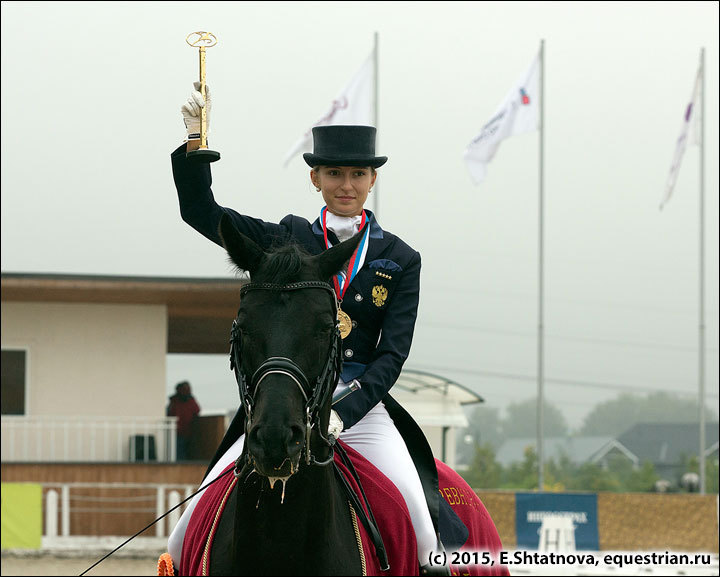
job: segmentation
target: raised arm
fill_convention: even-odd
[[[201,107],[206,105],[196,86],[189,99],[181,108],[182,113],[188,135],[188,141],[172,152],[171,157],[173,176],[178,195],[180,214],[184,221],[207,238],[222,247],[222,243],[218,233],[220,218],[224,211],[231,217],[236,228],[259,244],[266,248],[276,236],[287,236],[287,230],[280,225],[243,215],[232,209],[220,206],[216,201],[211,188],[212,182],[210,164],[187,161],[186,154],[188,147],[193,147],[194,132],[197,128],[196,120]],[[209,89],[208,91],[208,119],[210,106]]]

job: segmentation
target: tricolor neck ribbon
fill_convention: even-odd
[[[343,272],[338,273],[333,279],[333,283],[338,300],[342,302],[343,297],[348,287],[357,274],[364,262],[367,251],[369,239],[369,231],[370,227],[368,226],[361,240],[350,259],[348,267],[347,274]],[[323,230],[326,250],[331,247],[328,237],[328,231],[326,223],[327,205],[321,209],[321,222]],[[363,228],[367,221],[367,213],[363,210],[359,229]]]

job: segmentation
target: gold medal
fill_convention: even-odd
[[[347,313],[338,308],[337,317],[338,315],[338,323],[340,334],[342,339],[345,339],[350,333],[352,329],[352,323],[351,319]]]

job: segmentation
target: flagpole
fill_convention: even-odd
[[[545,72],[544,49],[544,39],[542,39],[540,50],[539,111],[539,187],[538,232],[539,267],[538,274],[538,314],[537,373],[538,398],[537,409],[537,449],[538,471],[538,491],[544,491],[544,452],[543,448],[544,414],[544,368],[543,364],[544,348],[543,338],[544,334],[544,205],[544,86]]]
[[[378,55],[378,32],[374,31],[374,38],[373,63],[373,124],[377,129],[378,125]],[[374,186],[374,197],[373,206],[376,219],[378,218],[379,210],[379,185],[377,182]],[[378,138],[376,135],[376,148]]]
[[[704,224],[704,176],[705,170],[704,163],[705,91],[705,49],[704,46],[701,50],[700,65],[701,70],[700,99],[700,156],[699,217],[700,221],[699,226],[699,358],[698,369],[699,391],[699,424],[700,428],[699,435],[699,461],[700,493],[705,495],[706,489],[705,445],[706,441],[705,404],[705,340],[704,279],[705,273],[704,269],[705,251],[704,245],[705,241]]]

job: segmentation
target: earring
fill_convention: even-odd
[[[321,191],[321,188],[320,187],[316,187],[316,191],[319,192]]]

